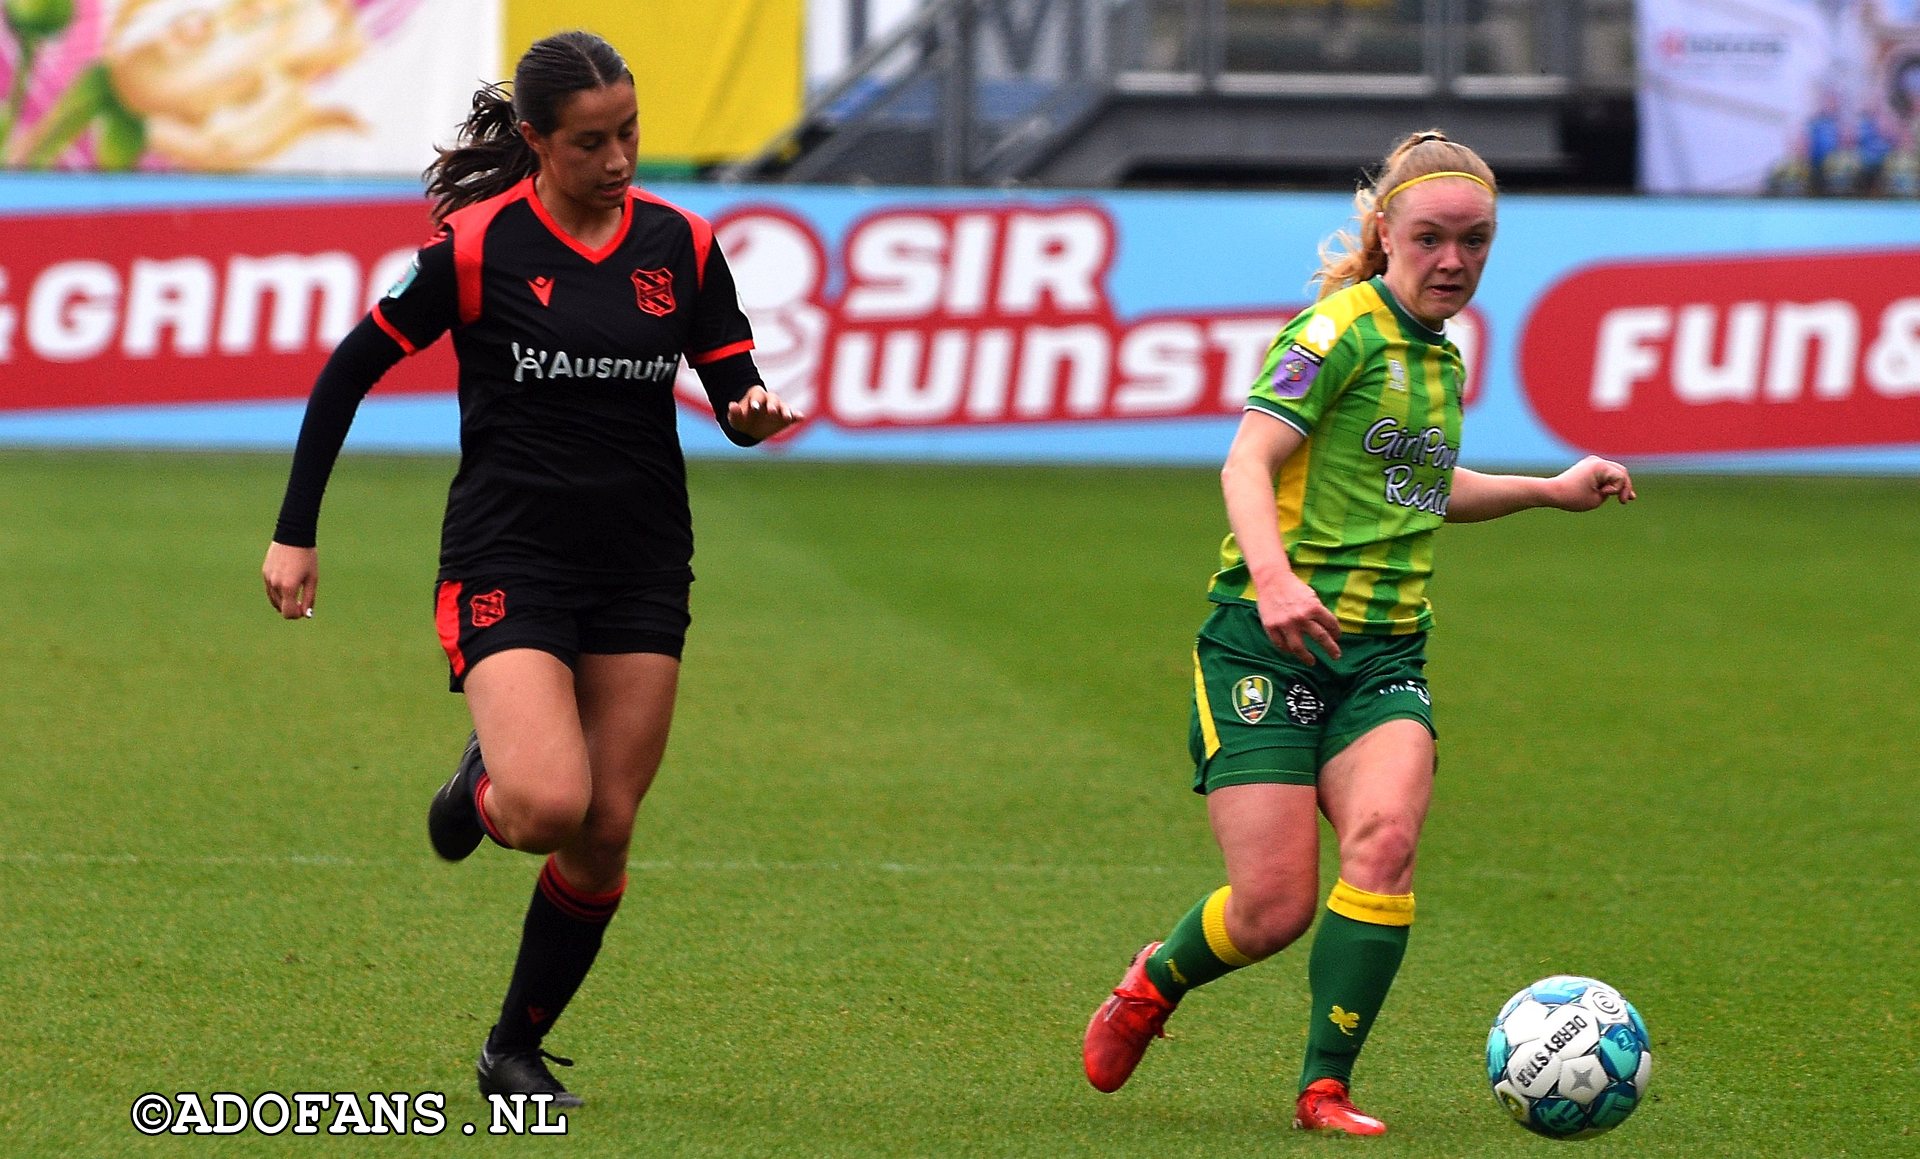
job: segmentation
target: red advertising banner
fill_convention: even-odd
[[[0,234],[0,411],[210,401],[253,401],[304,397],[335,343],[402,274],[430,232],[426,203],[402,200],[343,204],[107,212],[13,218]],[[443,342],[394,368],[377,388],[381,392],[450,391],[456,382],[449,345]]]
[[[1124,248],[1120,225],[1104,205],[1091,201],[1048,204],[899,205],[871,212],[848,226],[836,255],[810,221],[775,204],[734,206],[714,222],[755,333],[755,360],[769,387],[815,418],[851,431],[1008,426],[1046,423],[1239,416],[1275,333],[1310,301],[1279,302],[1241,310],[1163,309],[1128,317],[1116,310],[1109,282]],[[1482,314],[1469,307],[1448,324],[1467,369],[1466,404],[1475,401],[1488,328]],[[697,386],[682,384],[682,396],[703,407]]]
[[[1792,448],[1893,446],[1920,442],[1920,249],[1892,249],[1868,252],[1781,257],[1721,257],[1603,264],[1574,271],[1553,285],[1536,303],[1522,335],[1520,370],[1524,392],[1542,423],[1569,444],[1619,455],[1769,450]]]

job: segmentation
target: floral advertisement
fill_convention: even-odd
[[[497,79],[501,26],[498,0],[3,0],[0,11],[0,164],[27,170],[413,175],[431,158],[431,144],[450,142],[480,80]]]

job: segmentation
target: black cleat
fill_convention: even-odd
[[[428,830],[431,843],[438,856],[449,861],[459,861],[470,855],[486,836],[474,798],[475,783],[484,770],[476,732],[470,734],[456,770],[432,798],[428,814]]]
[[[477,1061],[476,1070],[479,1090],[483,1096],[552,1095],[552,1106],[566,1108],[583,1106],[584,1100],[566,1089],[554,1076],[545,1064],[547,1059],[564,1066],[573,1066],[573,1061],[539,1049],[522,1052],[493,1052],[490,1036]]]

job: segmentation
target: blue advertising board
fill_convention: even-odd
[[[1288,317],[1310,304],[1319,249],[1353,214],[1347,194],[806,188],[678,184],[652,191],[709,219],[734,271],[766,382],[813,417],[770,451],[799,459],[1210,464],[1222,457],[1268,340]],[[1590,451],[1677,470],[1920,471],[1920,211],[1890,203],[1615,199],[1504,196],[1496,245],[1476,301],[1449,326],[1470,370],[1463,463],[1552,470]],[[424,205],[411,182],[0,176],[0,444],[289,448],[315,368],[428,232]],[[441,354],[364,402],[349,448],[446,452],[458,447],[450,361]],[[695,382],[683,374],[681,432],[689,455],[741,455],[717,431]]]

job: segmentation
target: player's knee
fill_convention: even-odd
[[[567,845],[580,831],[586,816],[588,801],[587,793],[548,786],[513,794],[496,793],[488,799],[490,808],[497,803],[500,812],[494,818],[496,825],[504,831],[514,849],[532,853],[549,853]]]
[[[1383,819],[1364,827],[1341,843],[1341,876],[1351,884],[1373,892],[1393,894],[1406,892],[1410,887],[1417,848],[1418,830],[1411,822],[1395,819]]]
[[[1233,900],[1235,912],[1230,935],[1236,949],[1248,958],[1259,960],[1285,949],[1305,933],[1313,919],[1317,901],[1310,889],[1267,893],[1235,889]]]

